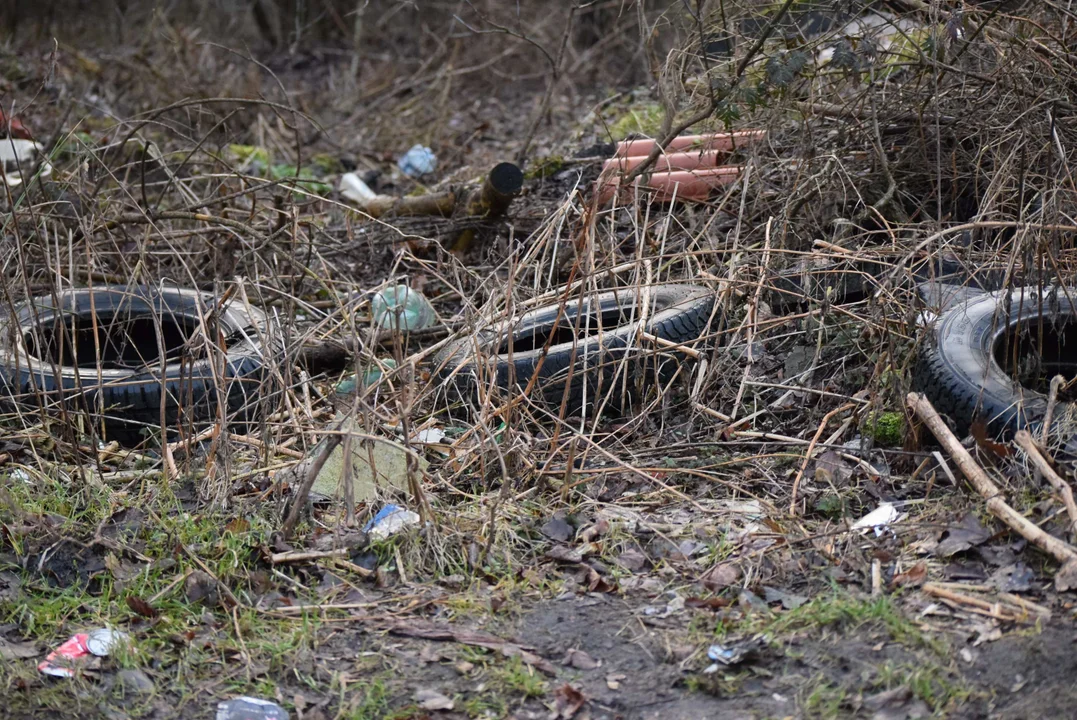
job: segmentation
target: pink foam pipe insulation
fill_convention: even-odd
[[[741,174],[742,166],[727,166],[723,167],[657,172],[650,175],[636,178],[633,184],[653,191],[652,201],[667,202],[677,200],[702,202],[707,200],[716,188],[735,182]],[[631,186],[620,188],[616,177],[607,177],[599,179],[598,196],[598,204],[604,204],[615,197],[620,189],[630,198],[635,189]]]
[[[665,154],[693,151],[716,151],[727,152],[737,147],[763,138],[766,134],[766,130],[749,130],[735,132],[680,136],[672,139],[664,150]],[[629,158],[649,155],[656,142],[653,138],[618,142],[614,157]]]

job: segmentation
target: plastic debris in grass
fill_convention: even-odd
[[[898,521],[902,515],[892,503],[884,503],[852,525],[852,530],[860,530],[865,532],[870,529],[874,530],[876,538],[880,536],[889,529],[890,526]]]
[[[393,370],[397,367],[395,362],[392,358],[378,359],[377,363],[363,374],[361,379],[355,374],[347,376],[333,388],[336,395],[347,395],[357,392],[361,387],[365,388],[374,386],[382,380],[386,372]]]
[[[354,172],[349,172],[341,176],[339,187],[342,196],[349,200],[357,203],[361,203],[376,198],[377,194]]]
[[[352,497],[357,502],[370,502],[376,498],[379,490],[406,491],[408,487],[407,449],[401,445],[386,439],[372,440],[353,437],[350,444]],[[345,490],[343,481],[345,465],[344,443],[340,443],[330,454],[316,478],[311,490],[313,494],[328,498],[343,498]],[[323,440],[310,451],[305,459],[291,471],[303,478],[313,459],[318,457],[326,440]],[[359,433],[365,432],[362,427],[349,420],[341,427],[342,431],[354,430]],[[424,473],[428,463],[424,458],[417,458],[417,472]],[[341,420],[343,416],[338,414],[337,421]]]
[[[704,670],[705,674],[716,673],[720,666],[730,667],[740,664],[754,655],[762,644],[762,637],[758,636],[749,639],[730,643],[710,645],[707,652],[708,658],[714,662]]]
[[[406,332],[430,327],[436,320],[436,314],[429,302],[420,292],[403,285],[396,285],[377,292],[372,299],[372,306],[374,323],[381,328],[389,330],[398,329]]]
[[[128,636],[124,633],[108,628],[100,628],[86,633],[79,633],[74,635],[47,656],[38,666],[39,671],[44,674],[57,677],[73,677],[95,657],[108,656],[119,644],[128,640]]]
[[[414,512],[393,504],[387,504],[368,522],[363,531],[369,535],[372,540],[384,540],[407,529],[420,523],[420,516]]]
[[[244,696],[221,702],[217,706],[216,720],[288,720],[289,714],[285,710],[275,703],[262,699]]]
[[[36,174],[43,179],[52,175],[52,167],[48,160],[44,158],[44,146],[32,140],[12,138],[0,139],[0,170],[4,182],[10,187],[15,187],[22,184],[24,180],[28,180]]]
[[[402,172],[410,177],[415,178],[435,172],[437,165],[437,158],[431,149],[420,144],[416,144],[405,153],[398,161],[398,166]]]

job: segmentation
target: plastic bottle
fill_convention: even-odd
[[[398,329],[404,331],[412,331],[430,327],[436,321],[436,314],[429,302],[421,293],[404,285],[397,285],[382,290],[375,294],[372,300],[373,319],[376,325],[384,329]]]

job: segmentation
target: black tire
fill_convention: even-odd
[[[561,313],[559,302],[528,311],[512,327],[512,332],[487,329],[450,343],[433,359],[439,375],[465,394],[471,394],[482,380],[492,378],[498,387],[508,390],[524,389],[537,371],[533,395],[558,408],[563,401],[568,380],[567,406],[572,412],[606,399],[608,407],[622,408],[621,399],[632,400],[644,386],[667,382],[683,360],[683,354],[641,341],[638,336],[639,307],[645,291],[650,299],[644,332],[675,343],[684,344],[698,340],[706,330],[715,301],[715,293],[705,287],[672,284],[609,291],[583,298],[584,315],[580,317],[580,299],[567,300]],[[548,348],[543,348],[552,333],[554,337]],[[576,335],[577,317],[581,328]]]
[[[996,350],[1001,349],[1005,357],[1028,358],[1031,346],[1040,346],[1040,327],[1044,330],[1040,374],[1049,378],[1058,371],[1075,365],[1074,361],[1066,362],[1063,353],[1066,338],[1077,331],[1077,309],[1064,292],[1053,290],[1041,293],[1032,287],[1010,292],[1008,305],[1006,292],[986,293],[943,314],[937,322],[928,345],[920,354],[913,376],[913,388],[925,394],[939,412],[950,419],[956,432],[965,437],[976,420],[984,422],[989,433],[998,439],[1009,439],[1020,429],[1041,430],[1047,406],[1047,395],[1023,386],[996,359]],[[1068,414],[1068,403],[1059,403],[1054,417],[1060,418]],[[1068,295],[1077,298],[1073,290]]]
[[[181,422],[200,423],[216,419],[221,398],[230,417],[255,404],[262,384],[264,313],[231,302],[216,317],[226,345],[221,388],[217,387],[211,358],[191,356],[185,340],[197,332],[204,311],[215,306],[213,297],[193,290],[136,286],[70,290],[60,294],[58,307],[51,297],[36,298],[17,307],[14,314],[0,319],[0,374],[6,399],[22,410],[36,412],[44,402],[46,408],[89,413],[108,439],[129,445],[145,440],[143,428],[160,428],[162,400],[169,431]],[[162,368],[158,343],[164,341],[166,354]]]

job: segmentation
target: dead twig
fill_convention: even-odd
[[[1003,498],[1001,491],[979,466],[950,430],[926,397],[918,393],[908,393],[906,403],[919,419],[923,421],[953,459],[973,487],[986,501],[986,508],[1011,529],[1042,550],[1060,563],[1077,562],[1077,548],[1048,534],[1008,505]]]

